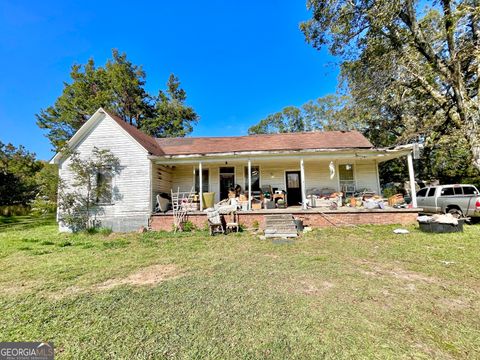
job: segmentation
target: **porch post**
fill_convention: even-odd
[[[408,153],[407,158],[408,167],[409,175],[410,189],[412,201],[412,206],[417,209],[417,200],[416,196],[415,179],[413,163],[412,153]]]
[[[304,164],[304,160],[302,157],[300,161],[301,179],[301,189],[302,205],[302,209],[304,209],[304,211],[307,207],[306,201],[305,182],[305,175]]]
[[[248,199],[248,210],[251,210],[251,205],[252,201],[251,194],[251,161],[249,158],[248,163]]]
[[[203,211],[203,174],[202,167],[202,163],[200,160],[199,165],[199,187],[200,205],[200,211]]]

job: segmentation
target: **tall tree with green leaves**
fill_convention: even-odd
[[[139,128],[147,129],[149,133],[160,137],[175,136],[184,136],[192,131],[192,125],[198,120],[198,116],[191,107],[185,106],[186,92],[180,88],[178,78],[173,77],[172,89],[168,88],[166,97],[158,96],[152,96],[145,90],[146,74],[142,67],[134,64],[128,60],[126,54],[113,49],[112,58],[108,60],[105,66],[98,67],[92,58],[84,65],[73,65],[70,75],[72,82],[65,82],[63,91],[53,105],[41,110],[36,116],[38,126],[47,131],[47,136],[56,150],[60,149],[100,106],[117,114],[127,122]]]
[[[319,130],[345,130],[362,129],[363,125],[362,119],[357,112],[356,108],[352,106],[351,100],[348,96],[332,95],[328,95],[308,102],[299,107],[289,106],[276,113],[269,115],[257,124],[249,128],[249,134],[256,134],[295,132]]]
[[[26,205],[35,197],[37,190],[37,184],[35,180],[35,173],[42,169],[42,164],[36,159],[35,154],[28,151],[22,146],[16,147],[11,144],[5,144],[0,141],[0,205]]]
[[[173,74],[171,74],[167,83],[167,91],[160,90],[157,99],[156,97],[154,116],[146,120],[142,123],[141,128],[144,132],[156,137],[183,137],[190,133],[193,129],[193,124],[197,123],[199,118],[193,108],[185,104],[187,97],[185,90],[181,88],[179,79]]]
[[[328,47],[331,53],[343,58],[342,72],[347,81],[352,95],[357,103],[373,104],[374,113],[370,125],[381,132],[383,127],[389,128],[403,140],[423,138],[427,145],[437,142],[445,135],[462,136],[469,151],[472,166],[480,172],[480,140],[479,136],[480,116],[480,5],[478,0],[423,2],[411,0],[346,1],[308,0],[307,6],[312,12],[312,18],[300,25],[307,41],[316,48]],[[374,119],[385,119],[394,122],[382,124]]]

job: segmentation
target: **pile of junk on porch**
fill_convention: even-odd
[[[347,210],[374,210],[413,208],[411,193],[412,189],[408,181],[401,186],[387,188],[383,193],[378,193],[367,188],[357,188],[354,181],[341,183],[340,190],[326,187],[318,187],[306,188],[300,177],[293,176],[287,179],[289,189],[299,189],[302,195],[297,203],[288,201],[289,193],[284,189],[274,187],[268,184],[263,184],[256,189],[247,190],[238,184],[229,188],[225,198],[215,203],[215,192],[203,192],[196,190],[194,186],[189,190],[177,188],[169,193],[160,193],[156,195],[155,213],[173,213],[174,231],[182,230],[189,213],[206,213],[211,234],[240,230],[237,213],[248,212],[256,212],[270,215],[270,222],[285,225],[285,220],[289,223],[293,221],[295,233],[304,226],[289,214],[289,210],[293,210],[322,212],[322,210],[338,211]],[[331,178],[335,177],[335,168],[331,162],[329,169]],[[346,164],[346,171],[351,170]],[[292,231],[282,233],[288,235]]]

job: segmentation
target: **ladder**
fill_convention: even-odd
[[[176,230],[182,231],[184,223],[186,222],[187,214],[192,208],[192,206],[194,195],[194,187],[188,192],[181,192],[179,187],[175,193],[172,189],[171,191],[171,198],[173,211],[174,223],[174,232],[178,231]]]

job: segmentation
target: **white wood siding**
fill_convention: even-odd
[[[335,190],[339,190],[338,164],[343,163],[334,161],[336,169],[335,175],[331,180],[329,167],[330,161],[309,159],[305,161],[305,174],[306,192],[314,188],[320,190],[326,188]],[[256,161],[252,158],[252,166],[260,166],[260,185],[269,185],[280,190],[285,190],[285,171],[300,171],[300,160]],[[230,166],[235,167],[235,180],[244,190],[245,186],[244,168],[247,166],[247,161],[243,162],[230,162],[226,165],[222,164],[203,163],[203,169],[209,169],[209,192],[215,192],[215,201],[219,201],[219,168],[225,166]],[[358,190],[366,188],[379,193],[376,165],[374,160],[367,161],[362,161],[348,162],[355,165],[355,178]],[[174,167],[172,175],[172,186],[175,192],[178,187],[184,191],[189,191],[194,183],[193,171],[194,165],[179,165]]]
[[[377,167],[375,161],[358,161],[354,164],[356,167],[355,171],[356,179],[356,186],[359,191],[366,189],[372,191],[379,193],[381,191],[378,187],[378,180]]]
[[[112,205],[103,206],[104,213],[101,217],[106,226],[111,226],[114,230],[121,231],[135,230],[139,225],[148,225],[148,219],[151,213],[151,162],[147,157],[148,153],[115,122],[106,115],[74,148],[83,158],[87,158],[91,153],[94,147],[111,150],[113,154],[119,158],[122,169],[120,174],[114,176],[113,181],[114,193],[118,193],[118,197],[114,200]],[[69,158],[59,164],[59,175],[67,184],[71,183],[73,175],[69,168]]]

